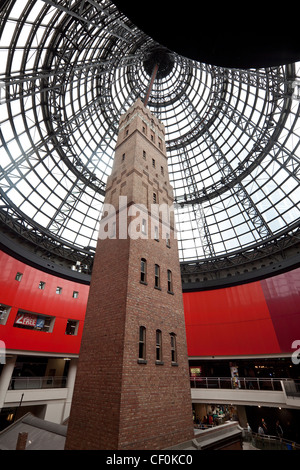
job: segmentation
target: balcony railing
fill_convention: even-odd
[[[241,377],[237,378],[223,377],[190,377],[191,388],[203,388],[226,389],[262,390],[268,390],[281,391],[283,390],[282,385],[284,385],[285,391],[289,391],[287,394],[295,396],[298,392],[300,397],[300,381],[284,378],[265,378]]]
[[[254,448],[262,450],[300,450],[300,444],[296,443],[296,442],[277,437],[278,436],[267,435],[263,435],[256,433],[247,431],[245,428],[243,431],[243,438],[244,442],[250,443]]]
[[[284,381],[283,384],[285,391],[287,397],[298,398],[300,398],[300,381],[294,380],[290,380],[288,381]]]
[[[12,377],[11,382],[10,380],[9,390],[37,389],[58,388],[65,388],[67,381],[67,377],[63,376],[54,376],[56,377],[48,376],[42,377]]]

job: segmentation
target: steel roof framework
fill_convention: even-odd
[[[57,258],[72,266],[80,263],[85,272],[91,272],[98,231],[98,221],[104,199],[106,179],[110,174],[120,115],[139,97],[145,97],[149,80],[144,64],[151,50],[158,45],[122,15],[110,0],[30,0],[26,2],[7,0],[1,9],[0,72],[1,102],[0,125],[0,187],[1,197],[0,218],[3,227],[30,243],[42,257]],[[170,52],[174,64],[171,72],[155,81],[147,107],[165,123],[170,177],[175,193],[180,259],[184,270],[202,266],[213,271],[221,259],[223,266],[239,263],[249,256],[253,259],[263,252],[282,251],[284,246],[298,243],[299,212],[299,136],[299,100],[295,94],[295,87],[298,82],[298,65],[294,64],[255,70],[228,69],[194,61]]]

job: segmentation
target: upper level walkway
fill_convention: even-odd
[[[192,402],[197,403],[230,404],[241,405],[249,405],[272,406],[295,408],[300,408],[300,381],[284,378],[245,378],[241,377],[237,378],[207,377],[191,377],[191,390]]]

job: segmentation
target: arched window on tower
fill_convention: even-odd
[[[141,258],[141,263],[140,278],[140,282],[146,284],[147,282],[147,262],[145,258]]]
[[[170,247],[170,234],[168,233],[166,233],[166,245],[169,249]]]
[[[177,364],[177,351],[176,338],[176,334],[174,333],[170,333],[171,351],[171,361],[173,365]]]
[[[160,266],[156,264],[155,265],[155,282],[154,287],[158,289],[160,289]]]
[[[140,363],[145,363],[146,361],[146,329],[144,326],[140,326],[139,329],[139,342],[138,361]]]
[[[162,334],[161,330],[157,329],[156,332],[156,363],[161,363],[162,361]]]
[[[173,289],[172,274],[171,270],[167,270],[167,274],[168,288],[168,293],[173,293]]]

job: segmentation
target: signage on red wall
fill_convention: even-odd
[[[63,353],[66,357],[70,354],[79,354],[80,344],[89,290],[89,285],[67,280],[53,274],[46,273],[23,263],[17,260],[0,250],[0,264],[6,268],[0,270],[0,284],[1,288],[0,297],[0,339],[6,344],[6,350],[15,350]],[[78,331],[77,336],[65,334],[70,312],[72,312],[72,318],[78,322]],[[24,273],[20,282],[15,281],[16,272]],[[57,285],[63,288],[60,296],[56,294]],[[45,284],[45,289],[38,288],[42,280]],[[6,310],[5,316],[1,315],[1,308]],[[48,334],[38,334],[37,330],[42,331]],[[74,292],[79,292],[75,298]]]
[[[36,326],[37,318],[37,316],[32,314],[26,313],[21,313],[19,312],[16,317],[15,324],[20,325],[32,326],[32,327]]]

